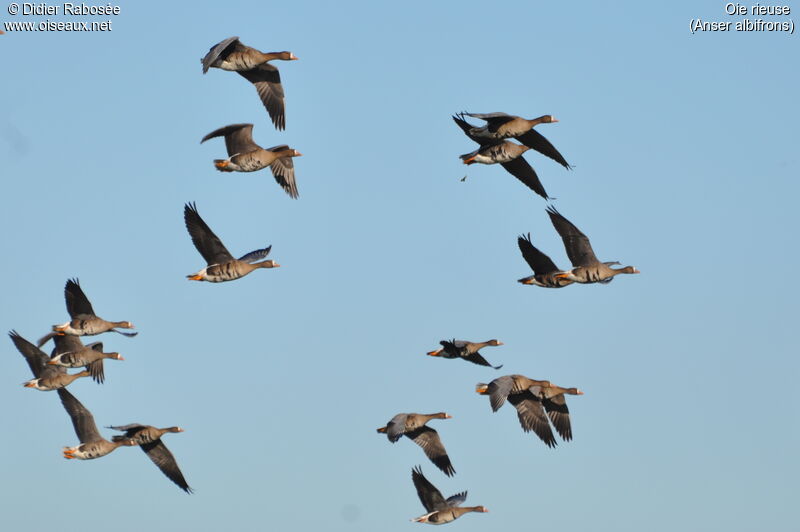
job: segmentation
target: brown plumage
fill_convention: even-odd
[[[467,497],[467,492],[463,491],[445,499],[437,488],[425,478],[419,466],[412,469],[412,480],[414,484],[419,498],[428,513],[422,516],[412,519],[412,521],[433,524],[442,524],[453,521],[465,513],[474,512],[489,512],[484,506],[460,507]]]
[[[568,409],[563,394],[580,395],[584,393],[576,388],[565,388],[554,385],[547,381],[534,380],[521,375],[509,375],[493,380],[490,384],[479,383],[476,387],[476,393],[490,396],[490,401],[493,411],[497,411],[507,399],[516,408],[520,424],[525,432],[533,432],[549,447],[555,447],[557,443],[547,419],[552,422],[557,431],[564,441],[572,440],[572,434]]]
[[[469,136],[482,139],[501,139],[514,138],[523,144],[554,160],[567,169],[572,168],[554,146],[544,137],[532,128],[539,124],[559,122],[551,115],[545,115],[532,119],[525,119],[521,117],[500,112],[483,114],[475,113],[463,113],[463,115],[485,120],[487,124],[481,127],[470,127]]]
[[[572,270],[566,272],[555,274],[555,278],[562,279],[584,284],[593,283],[609,283],[617,274],[637,274],[641,272],[631,265],[621,268],[612,268],[611,265],[619,265],[619,262],[600,262],[595,255],[589,240],[579,229],[562,215],[553,206],[548,206],[547,211],[556,230],[562,238],[567,254],[573,266]]]
[[[103,359],[125,360],[118,352],[103,353],[103,343],[95,342],[84,346],[78,337],[66,335],[62,336],[56,335],[54,339],[55,347],[48,364],[72,368],[85,367],[96,382],[104,383],[104,372]]]
[[[494,369],[500,369],[503,365],[493,366],[478,352],[481,349],[488,346],[500,346],[504,344],[496,339],[489,340],[484,342],[472,342],[454,339],[449,341],[445,340],[440,341],[441,349],[428,352],[428,356],[440,356],[444,358],[460,358],[478,365],[490,367]]]
[[[129,333],[116,330],[116,328],[135,328],[130,321],[108,321],[97,316],[94,311],[91,304],[80,286],[78,279],[69,279],[66,284],[64,292],[67,310],[72,320],[60,325],[54,325],[51,332],[40,339],[37,344],[40,347],[55,335],[72,335],[76,336],[95,335],[111,331],[130,337],[137,336],[137,332]]]
[[[113,442],[103,439],[98,430],[91,412],[70,393],[65,389],[59,389],[58,393],[65,409],[70,417],[77,436],[81,444],[77,446],[63,448],[64,458],[85,460],[98,458],[108,454],[120,446],[132,446],[137,445],[132,440],[126,439]]]
[[[19,352],[24,356],[35,378],[22,384],[26,387],[34,388],[41,391],[49,391],[61,389],[70,384],[75,380],[89,375],[88,370],[73,374],[68,374],[65,368],[48,364],[52,359],[30,342],[20,336],[17,332],[12,330],[8,333],[10,338]]]
[[[194,274],[187,275],[188,279],[192,280],[214,282],[214,283],[234,280],[242,277],[259,268],[275,268],[281,266],[272,260],[257,261],[267,256],[271,250],[271,246],[248,253],[238,259],[234,258],[219,239],[202,219],[193,203],[186,203],[184,210],[185,225],[196,248],[207,262],[208,266]]]
[[[472,152],[459,156],[465,164],[479,163],[484,164],[500,164],[509,172],[537,194],[546,199],[550,199],[535,171],[521,155],[531,147],[504,140],[478,137],[472,134],[473,126],[464,120],[462,116],[452,116],[455,123],[474,141],[480,144],[480,148]]]
[[[289,61],[299,59],[289,51],[265,53],[241,43],[237,37],[231,37],[213,46],[201,61],[204,75],[211,68],[219,68],[223,70],[234,71],[238,73],[253,84],[276,129],[281,130],[285,129],[285,112],[284,93],[278,69],[268,61],[279,60]]]
[[[226,172],[251,172],[270,167],[274,178],[287,194],[295,200],[298,196],[294,167],[293,158],[303,155],[286,145],[280,145],[265,149],[256,144],[252,138],[252,124],[233,124],[218,129],[206,135],[201,141],[202,143],[209,139],[221,136],[225,138],[226,148],[229,158],[224,160],[218,159],[213,162],[218,170]]]
[[[550,288],[560,288],[571,284],[575,282],[558,275],[566,272],[557,267],[550,258],[535,247],[532,243],[530,237],[530,233],[526,236],[522,235],[518,237],[518,246],[525,260],[534,272],[534,275],[517,280],[519,283]]]
[[[134,423],[122,426],[111,426],[107,428],[125,432],[124,436],[117,435],[112,437],[112,442],[119,442],[129,440],[140,446],[143,451],[168,478],[182,489],[188,493],[193,493],[185,479],[173,455],[160,439],[165,433],[178,433],[184,430],[179,427],[158,428],[151,426]]]
[[[401,413],[396,415],[383,427],[377,429],[377,433],[385,433],[390,442],[395,443],[404,435],[420,446],[431,461],[448,476],[452,476],[455,472],[450,460],[438,434],[434,429],[427,427],[426,423],[432,419],[448,419],[453,417],[443,412],[431,414]]]

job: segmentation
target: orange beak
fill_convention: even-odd
[[[469,165],[474,163],[475,157],[476,156],[473,156],[463,160],[463,163]]]
[[[432,356],[440,356],[438,355],[442,352],[442,348],[438,350],[432,351],[427,353],[427,355]]]
[[[186,277],[190,280],[199,281],[203,280],[202,279],[202,276],[198,274],[194,274]]]
[[[378,428],[377,431],[379,433],[386,433],[387,430],[386,427],[380,427],[382,428]]]

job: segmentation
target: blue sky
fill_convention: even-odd
[[[491,513],[468,515],[451,525],[465,531],[531,526],[567,530],[626,531],[790,529],[796,522],[794,504],[798,463],[796,322],[797,208],[798,39],[785,33],[689,33],[690,18],[727,21],[723,2],[621,3],[508,2],[489,8],[486,3],[219,3],[214,7],[185,3],[126,2],[107,33],[7,33],[0,38],[5,64],[0,93],[0,147],[5,189],[0,197],[5,284],[0,324],[33,340],[67,318],[62,295],[66,279],[77,276],[99,315],[136,324],[138,337],[97,336],[127,360],[107,362],[105,386],[79,380],[69,389],[92,411],[99,426],[138,422],[187,430],[164,437],[196,494],[183,495],[136,449],[121,449],[97,461],[65,461],[59,448],[78,442],[56,395],[22,388],[30,372],[9,340],[0,361],[1,443],[0,523],[33,532],[52,529],[40,516],[51,515],[86,530],[139,530],[136,514],[157,521],[157,529],[414,530],[408,519],[424,513],[409,477],[416,463],[445,495],[468,489],[468,504],[484,504]],[[609,284],[546,290],[515,283],[530,272],[515,246],[518,234],[530,232],[534,243],[563,268],[569,263],[540,198],[498,167],[463,166],[457,156],[474,148],[449,117],[461,110],[556,116],[561,122],[538,128],[576,168],[571,173],[534,152],[526,155],[561,212],[587,234],[601,260],[619,260],[643,271]],[[552,450],[521,430],[510,406],[493,413],[473,385],[513,372],[581,388],[586,395],[569,399],[575,439]],[[275,132],[252,86],[235,74],[214,70],[203,76],[199,60],[210,46],[233,34],[262,51],[290,50],[301,60],[278,64],[286,93],[286,132]],[[211,163],[225,152],[221,140],[198,144],[206,132],[237,122],[253,122],[255,141],[265,147],[285,143],[305,154],[295,161],[300,200],[288,199],[268,173],[220,174]],[[281,267],[218,286],[184,279],[204,265],[183,225],[182,208],[194,200],[200,213],[235,256],[269,244]],[[434,421],[458,474],[447,479],[408,440],[392,445],[374,431],[398,412],[449,412],[454,419]],[[449,337],[505,342],[484,354],[500,371],[423,355]]]

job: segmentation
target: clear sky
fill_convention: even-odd
[[[124,448],[96,461],[64,461],[60,447],[78,442],[57,395],[22,388],[30,370],[7,339],[0,360],[0,522],[5,530],[50,531],[58,518],[66,530],[139,532],[142,518],[156,530],[400,531],[423,527],[408,520],[424,513],[410,479],[416,463],[445,496],[468,489],[468,504],[490,508],[449,525],[462,531],[558,528],[565,531],[790,530],[797,525],[798,363],[796,341],[798,247],[798,36],[782,32],[690,33],[690,21],[787,20],[797,17],[727,16],[722,2],[306,2],[200,3],[123,2],[118,17],[9,16],[4,2],[0,21],[113,21],[110,33],[10,32],[0,36],[3,64],[0,114],[2,327],[34,340],[65,319],[64,281],[77,276],[100,316],[135,323],[139,337],[96,336],[127,360],[107,362],[105,386],[83,379],[69,387],[103,426],[137,422],[186,429],[164,437],[195,493],[189,497],[167,480],[139,450]],[[589,236],[600,259],[637,266],[643,274],[618,277],[613,283],[548,290],[515,283],[530,272],[515,243],[524,232],[562,268],[569,263],[540,198],[499,167],[463,166],[457,156],[475,148],[449,118],[462,111],[555,116],[561,121],[538,128],[575,167],[571,173],[534,152],[526,154],[561,212]],[[493,414],[473,385],[513,372],[582,388],[586,395],[569,398],[575,440],[551,450],[521,429],[510,405]],[[199,60],[212,45],[232,35],[263,51],[291,50],[301,60],[278,64],[286,93],[286,132],[275,131],[252,86],[238,75],[213,69],[203,76]],[[238,122],[254,122],[254,140],[265,147],[285,143],[305,154],[295,161],[300,200],[290,200],[268,173],[220,174],[211,161],[225,155],[222,139],[198,143],[208,131]],[[235,256],[269,244],[280,267],[225,284],[189,283],[184,276],[205,266],[183,226],[182,208],[195,200],[200,213]],[[449,412],[454,419],[434,421],[458,474],[446,479],[407,438],[393,445],[374,431],[398,412]],[[424,356],[443,338],[504,341],[484,354],[501,371]]]

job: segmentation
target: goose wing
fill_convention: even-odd
[[[208,265],[221,264],[233,260],[233,256],[228,251],[220,240],[202,219],[199,214],[194,203],[186,203],[184,211],[184,218],[186,227],[196,248],[206,261]]]
[[[254,84],[259,96],[269,115],[276,129],[281,130],[285,129],[285,115],[284,92],[282,86],[278,69],[269,63],[263,63],[250,70],[238,71],[239,74],[249,81]]]
[[[202,143],[210,139],[222,136],[225,138],[226,150],[229,157],[239,154],[247,153],[261,149],[253,140],[252,135],[253,124],[245,123],[240,124],[234,124],[222,127],[204,136],[200,143]]]
[[[570,222],[553,207],[548,205],[547,211],[553,225],[561,237],[563,241],[567,254],[571,262],[574,267],[596,264],[598,261],[587,236],[580,231],[577,227]]]
[[[424,425],[421,427],[405,434],[422,448],[428,458],[443,472],[448,476],[452,476],[455,472],[444,446],[436,430]]]
[[[64,388],[59,388],[57,392],[65,409],[70,417],[77,436],[80,442],[84,443],[102,440],[103,439],[98,430],[91,412],[87,409],[73,395]]]

